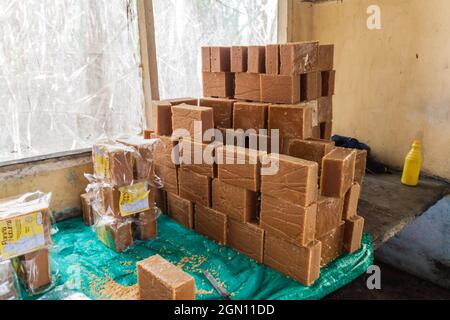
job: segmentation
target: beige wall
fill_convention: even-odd
[[[316,39],[322,42],[335,44],[336,94],[334,101],[334,132],[359,138],[371,146],[376,157],[388,164],[400,168],[413,140],[420,137],[423,141],[424,172],[450,180],[450,0],[358,0],[332,1],[314,5],[302,3],[298,0],[294,0],[292,40],[297,41]],[[367,7],[375,3],[381,7],[382,29],[372,31],[367,28]]]

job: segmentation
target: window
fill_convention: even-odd
[[[94,141],[103,136],[113,136],[121,133],[136,134],[141,133],[143,113],[143,95],[140,64],[139,36],[136,9],[136,0],[73,0],[53,1],[31,0],[27,1],[11,0],[1,2],[0,11],[0,162],[46,154],[91,147]]]
[[[214,45],[251,45],[277,43],[277,22],[278,0],[153,0],[158,64],[160,94],[162,99],[182,97],[201,97],[201,61],[200,50],[201,46]]]

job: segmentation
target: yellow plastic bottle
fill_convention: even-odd
[[[421,141],[415,140],[411,150],[408,154],[406,158],[402,177],[401,181],[404,185],[411,186],[417,186],[419,182],[420,173],[422,164],[421,145]]]

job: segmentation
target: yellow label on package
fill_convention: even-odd
[[[41,212],[36,212],[25,215],[14,217],[0,221],[0,260],[8,260],[40,249],[46,247],[43,220],[43,216]]]
[[[126,217],[149,210],[150,209],[149,196],[150,192],[147,182],[142,182],[129,186],[119,188],[120,196],[119,206],[122,217]]]
[[[96,173],[102,178],[110,179],[110,166],[109,157],[98,154],[95,154],[94,159],[95,163],[94,165],[96,169]]]

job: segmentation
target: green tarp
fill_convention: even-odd
[[[73,219],[62,222],[57,225],[59,232],[53,236],[55,244],[52,254],[52,263],[56,279],[54,289],[62,286],[75,288],[93,299],[130,298],[136,291],[136,263],[157,253],[195,277],[199,300],[213,300],[221,298],[204,276],[202,270],[207,269],[232,295],[232,299],[257,300],[275,300],[320,299],[353,281],[367,270],[373,263],[373,250],[370,236],[364,235],[362,250],[352,255],[345,255],[323,270],[319,281],[311,287],[306,287],[267,267],[257,263],[229,248],[220,246],[191,230],[186,229],[163,215],[159,221],[159,238],[145,242],[138,242],[127,252],[119,254],[106,247],[98,240],[91,228],[85,226],[81,219]]]

